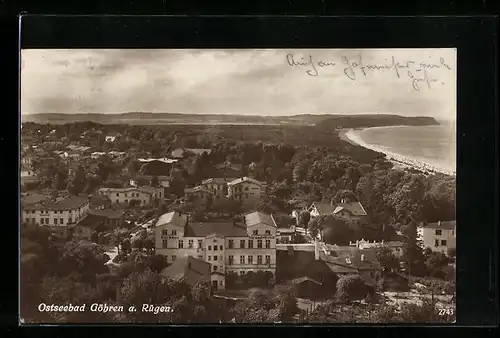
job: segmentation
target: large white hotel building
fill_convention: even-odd
[[[241,275],[249,271],[268,271],[276,274],[276,239],[277,227],[274,218],[270,215],[259,212],[245,214],[243,222],[190,222],[188,215],[177,212],[170,212],[161,216],[155,224],[155,243],[156,253],[166,256],[169,263],[179,258],[190,256],[210,262],[212,271],[211,276],[212,285],[220,289],[225,289],[225,274],[230,272]]]

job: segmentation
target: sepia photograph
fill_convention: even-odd
[[[456,48],[419,49],[24,49],[20,51],[20,101],[19,315],[21,324],[94,324],[98,323],[159,324],[331,324],[454,323],[456,319]]]

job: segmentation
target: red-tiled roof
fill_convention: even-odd
[[[199,282],[206,281],[210,281],[211,271],[211,264],[200,259],[195,258],[191,256],[179,258],[161,272],[164,277],[171,278],[177,280],[182,280],[191,285],[195,285]]]

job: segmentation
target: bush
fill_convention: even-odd
[[[340,278],[337,282],[337,296],[340,301],[344,302],[361,299],[365,298],[367,294],[374,292],[373,288],[369,286],[358,276],[348,276]]]

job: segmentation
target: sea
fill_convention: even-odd
[[[401,126],[379,127],[351,130],[347,132],[345,136],[355,143],[377,151],[392,155],[397,158],[404,158],[414,163],[423,163],[436,168],[443,172],[456,173],[456,124],[451,122],[433,126]]]

